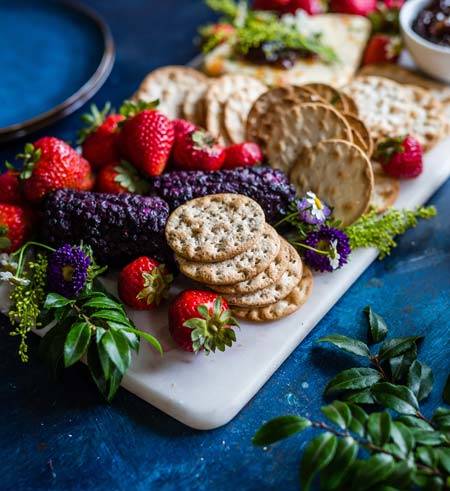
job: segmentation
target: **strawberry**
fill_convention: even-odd
[[[330,5],[330,10],[333,12],[342,13],[365,16],[375,11],[376,7],[376,0],[331,0]]]
[[[173,122],[175,137],[175,141],[179,140],[181,137],[198,129],[196,125],[189,121],[182,119],[174,119]]]
[[[253,10],[268,10],[276,12],[284,13],[288,7],[292,0],[254,0],[252,6]]]
[[[126,101],[121,109],[121,114],[124,114],[127,118],[123,125],[120,139],[122,152],[125,157],[140,170],[147,175],[152,176],[158,176],[163,172],[168,162],[175,136],[173,124],[165,115],[154,109],[156,102],[147,103],[140,101],[137,103]]]
[[[409,135],[395,138],[390,138],[380,141],[374,154],[374,159],[382,164],[385,172],[394,177],[407,179],[419,176],[423,170],[423,152],[420,143],[413,137]]]
[[[159,263],[155,260],[145,256],[138,258],[123,268],[119,276],[118,283],[118,290],[120,298],[125,304],[134,309],[141,310],[149,310],[159,305],[162,299],[167,297],[170,286],[173,281],[173,276],[167,270],[165,265]]]
[[[96,189],[98,192],[109,193],[127,193],[144,194],[147,188],[146,182],[140,177],[136,169],[132,165],[125,161],[118,162],[109,164],[101,168],[97,176],[96,183]]]
[[[323,2],[324,1],[318,0],[290,0],[285,11],[291,13],[295,13],[299,9],[303,10],[310,15],[314,15],[322,13],[326,11],[326,7]]]
[[[23,200],[21,189],[20,185],[19,172],[10,168],[0,175],[0,203],[20,204]]]
[[[9,253],[13,252],[23,245],[30,235],[32,226],[31,213],[27,208],[10,204],[0,204],[0,252],[5,253]]]
[[[225,150],[222,146],[218,144],[216,139],[205,130],[200,129],[187,134],[175,142],[173,154],[176,166],[180,169],[187,170],[194,170],[213,171],[221,168],[225,159]]]
[[[236,321],[231,315],[227,302],[215,293],[202,290],[184,290],[171,303],[169,307],[169,330],[176,344],[183,350],[196,353],[203,350],[207,353],[217,350],[223,351],[233,343],[236,339],[233,327],[238,325]]]
[[[79,138],[78,143],[82,145],[82,154],[85,159],[89,161],[94,168],[99,168],[112,162],[116,161],[120,159],[118,142],[119,132],[119,123],[125,119],[123,115],[111,113],[111,105],[107,103],[101,112],[95,105],[91,105],[91,112],[82,116],[82,121],[86,123],[86,127],[79,131]]]
[[[25,144],[24,154],[19,154],[17,158],[22,159],[24,163],[20,177],[23,182],[23,191],[27,201],[38,202],[49,193],[55,190],[67,188],[79,190],[88,190],[92,188],[93,181],[90,164],[65,142],[54,137],[44,137],[31,144]]]
[[[263,158],[263,154],[258,144],[250,142],[245,143],[237,144],[229,146],[225,151],[225,162],[223,166],[224,169],[231,169],[237,167],[261,165]]]
[[[370,39],[367,45],[363,58],[362,65],[372,64],[395,63],[398,59],[402,49],[402,44],[400,36],[393,36],[386,34],[379,33],[373,35]]]

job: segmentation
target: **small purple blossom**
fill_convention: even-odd
[[[326,252],[322,253],[306,248],[303,251],[303,256],[307,264],[316,270],[324,272],[326,271],[331,272],[340,268],[346,263],[351,250],[348,237],[344,232],[338,229],[325,226],[322,226],[318,231],[309,233],[304,243],[308,247]]]
[[[69,298],[73,298],[77,296],[85,286],[87,280],[89,267],[91,263],[89,256],[84,253],[80,247],[65,244],[54,252],[49,258],[47,274],[48,287],[50,291],[54,292]]]
[[[297,204],[297,208],[299,213],[299,219],[304,222],[309,224],[316,225],[322,225],[331,214],[330,208],[318,198],[316,194],[310,191],[309,190],[303,198],[299,200]]]

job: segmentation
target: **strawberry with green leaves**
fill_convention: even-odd
[[[167,298],[168,292],[173,281],[173,275],[169,273],[165,265],[160,263],[154,259],[142,255],[123,268],[119,276],[118,283],[118,290],[121,300],[128,306],[137,310],[150,310],[157,306],[161,303],[162,299]]]
[[[120,113],[127,118],[123,123],[122,130],[120,136],[120,145],[123,156],[145,174],[152,177],[162,174],[167,165],[174,141],[175,136],[173,123],[163,114],[155,109],[157,105],[157,101],[147,103],[143,101],[134,102],[130,101],[126,101],[121,108]]]
[[[86,124],[85,128],[81,129],[78,134],[79,138],[77,143],[82,144],[82,155],[94,168],[98,168],[120,159],[119,144],[119,123],[125,119],[124,115],[116,114],[111,110],[111,103],[107,103],[101,111],[93,104],[90,112],[82,116],[82,121]]]
[[[135,167],[125,161],[120,161],[122,162],[112,163],[101,168],[97,176],[96,183],[96,190],[99,192],[116,194],[121,193],[145,194],[148,186],[145,180],[140,176]]]
[[[27,209],[20,206],[9,204],[0,204],[0,253],[10,253],[15,251],[23,245],[30,235],[32,228],[32,213]]]
[[[399,137],[385,139],[379,142],[373,157],[377,161],[381,163],[385,172],[390,175],[397,178],[404,179],[414,178],[420,175],[423,170],[423,152],[421,144],[412,136],[408,135]]]
[[[6,162],[6,166],[9,168],[4,173],[0,174],[0,203],[18,204],[22,203],[23,199],[20,182],[20,173],[12,167],[12,165]]]
[[[32,202],[38,202],[48,194],[53,191],[66,188],[84,191],[90,190],[94,183],[90,165],[87,160],[82,157],[71,147],[63,141],[54,137],[44,137],[31,144],[26,144],[23,153],[16,157],[24,162],[20,177],[25,198]]]
[[[196,353],[203,350],[207,353],[218,351],[224,351],[227,347],[231,347],[236,338],[233,327],[239,326],[233,317],[226,301],[215,293],[203,290],[185,290],[174,299],[169,307],[169,329],[172,337],[177,345],[183,350]]]

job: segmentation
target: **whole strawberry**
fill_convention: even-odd
[[[138,258],[123,268],[119,276],[118,283],[118,290],[120,298],[125,304],[134,309],[141,310],[149,310],[159,305],[163,298],[167,298],[168,291],[173,281],[173,277],[167,270],[165,265],[159,263],[155,260],[145,256]]]
[[[175,141],[179,140],[180,138],[185,136],[186,134],[191,133],[196,130],[198,129],[196,125],[189,121],[182,119],[176,119],[172,121],[174,127]]]
[[[372,35],[367,45],[363,58],[363,65],[372,64],[392,63],[396,63],[400,55],[402,48],[401,38],[398,36],[392,36],[387,34],[380,33]]]
[[[252,6],[253,10],[268,10],[283,13],[287,10],[286,9],[291,2],[291,0],[254,0]]]
[[[10,253],[15,251],[25,243],[31,233],[32,225],[31,212],[25,208],[20,206],[9,204],[0,204],[0,253]]]
[[[20,175],[18,171],[12,169],[8,169],[8,170],[1,174],[0,175],[0,203],[20,204],[23,200],[20,183],[19,175]]]
[[[330,5],[330,10],[333,12],[350,14],[357,15],[366,16],[376,10],[376,0],[331,0]]]
[[[101,168],[97,176],[96,183],[96,190],[99,192],[116,194],[117,193],[127,193],[144,194],[147,188],[147,183],[141,177],[132,165],[125,161],[120,161],[122,162],[112,163]]]
[[[82,144],[82,156],[89,161],[94,168],[98,168],[120,159],[118,142],[119,132],[119,123],[125,119],[123,115],[111,113],[111,107],[108,102],[101,112],[96,106],[91,104],[91,112],[82,116],[82,121],[86,123],[86,127],[79,131],[79,138],[78,143]]]
[[[38,140],[33,144],[25,144],[24,154],[20,154],[16,157],[23,160],[23,169],[20,175],[24,194],[27,200],[37,202],[49,193],[55,190],[67,188],[86,191],[92,187],[93,181],[90,164],[71,147],[63,141],[53,137],[45,137]]]
[[[231,169],[236,167],[253,166],[261,164],[263,160],[263,155],[261,149],[258,144],[249,142],[237,144],[228,147],[225,152],[225,161],[223,167],[225,169]]]
[[[152,108],[155,107],[155,103],[144,103],[141,101],[137,103],[126,101],[121,109],[121,114],[125,115],[127,118],[123,125],[120,138],[121,149],[123,156],[145,174],[149,176],[158,176],[163,172],[167,164],[175,138],[173,123],[163,114]]]
[[[225,158],[225,150],[222,146],[218,144],[216,139],[206,131],[200,129],[185,135],[175,142],[173,155],[176,167],[185,170],[195,170],[212,171],[219,170],[223,165]]]
[[[405,137],[390,138],[380,141],[374,154],[374,159],[382,164],[385,172],[394,177],[406,179],[410,178],[414,178],[420,175],[423,170],[423,152],[420,143],[413,137],[409,135]]]
[[[290,0],[285,10],[287,12],[291,13],[295,13],[298,9],[302,9],[310,15],[314,15],[322,13],[326,11],[326,6],[323,1],[319,0]]]
[[[169,330],[176,344],[183,350],[196,353],[202,350],[208,353],[216,350],[223,351],[233,343],[236,339],[233,327],[238,325],[235,319],[231,316],[231,312],[226,301],[215,293],[202,290],[185,290],[178,295],[169,306]]]

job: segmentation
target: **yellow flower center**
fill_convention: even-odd
[[[62,274],[65,281],[68,282],[72,281],[73,277],[74,269],[74,267],[70,265],[67,265],[62,268]]]

